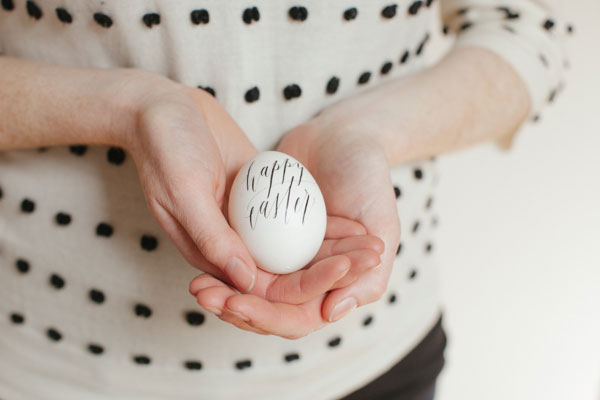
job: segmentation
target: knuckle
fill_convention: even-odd
[[[193,233],[192,240],[198,248],[202,255],[209,261],[213,258],[212,255],[214,255],[219,248],[219,236],[213,232],[209,232],[201,230]]]

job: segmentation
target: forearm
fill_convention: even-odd
[[[527,90],[519,77],[505,61],[487,50],[475,48],[463,48],[452,51],[436,65],[413,75],[385,84],[333,105],[317,116],[315,122],[319,124],[321,130],[333,130],[342,134],[352,132],[367,136],[370,141],[377,143],[383,148],[391,165],[432,156],[513,134],[528,115],[530,105]]]
[[[113,70],[73,68],[7,57],[0,57],[0,150],[81,143],[98,144],[120,144],[120,135],[133,129],[137,99],[140,95],[138,79],[133,79],[134,73],[124,69]]]

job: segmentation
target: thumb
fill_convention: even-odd
[[[243,292],[249,292],[253,289],[256,279],[257,268],[246,247],[236,232],[230,227],[217,202],[211,193],[188,193],[176,199],[178,209],[173,213],[206,260],[222,271],[231,281],[236,288]]]

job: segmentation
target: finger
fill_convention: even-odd
[[[190,294],[196,296],[200,290],[211,287],[215,287],[228,286],[220,280],[209,274],[204,273],[196,277],[190,282],[189,286],[189,290]]]
[[[355,281],[366,271],[377,266],[381,263],[380,255],[373,251],[368,249],[362,249],[360,250],[356,250],[345,254],[351,261],[352,266],[348,273],[346,274],[331,287],[330,290],[346,287]]]
[[[230,227],[225,218],[215,199],[205,192],[193,190],[187,190],[178,197],[176,216],[206,260],[221,270],[241,292],[251,291],[256,281],[256,266],[247,249],[235,231]]]
[[[163,229],[189,264],[199,269],[220,279],[230,282],[228,277],[219,269],[207,261],[181,225],[171,214],[169,211],[158,202],[154,202],[152,210],[155,217]]]
[[[256,328],[269,333],[289,339],[297,339],[306,335],[315,330],[322,328],[326,323],[322,320],[319,312],[324,294],[306,303],[299,305],[293,305],[282,303],[273,303],[254,295],[246,294],[240,294],[228,298],[226,304],[226,308],[241,314],[248,318],[250,325]]]
[[[363,235],[367,233],[366,229],[363,225],[358,222],[347,218],[335,216],[328,216],[326,228],[325,239],[341,239],[350,236]]]
[[[351,268],[351,260],[347,257],[343,255],[338,255],[321,260],[309,268],[300,270],[291,274],[283,275],[279,275],[266,290],[265,298],[270,301],[275,302],[283,302],[291,304],[300,304],[308,301],[330,289],[334,283],[340,280]]]
[[[332,322],[337,321],[355,308],[377,301],[385,294],[387,287],[389,275],[388,269],[377,268],[365,271],[356,281],[345,287],[331,291],[324,300],[322,308],[322,316],[325,321]]]
[[[334,240],[325,240],[315,256],[308,265],[309,266],[323,259],[331,256],[344,254],[359,249],[370,249],[380,254],[384,252],[384,242],[379,238],[372,235],[360,235]]]
[[[221,286],[203,288],[197,293],[196,297],[198,304],[208,311],[216,315],[222,320],[231,324],[232,324],[241,329],[267,335],[268,333],[258,328],[254,327],[247,322],[244,317],[225,309],[225,303],[228,297],[238,294],[233,289],[225,285]]]

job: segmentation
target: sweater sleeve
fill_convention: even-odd
[[[523,81],[528,91],[531,103],[529,121],[538,121],[541,111],[563,90],[565,83],[565,70],[569,66],[565,46],[566,36],[573,31],[573,26],[568,23],[562,13],[559,0],[442,0],[441,4],[442,20],[444,24],[444,30],[456,34],[455,47],[483,47],[496,53],[511,65]],[[510,150],[516,131],[507,137],[500,139],[497,143],[504,150]]]

